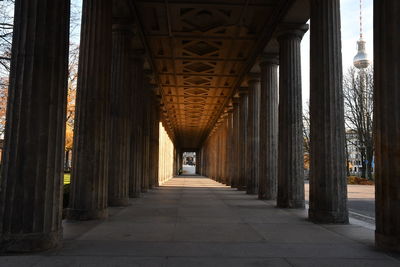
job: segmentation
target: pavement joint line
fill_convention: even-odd
[[[349,210],[349,213],[360,217],[375,221],[375,218],[361,214],[353,211]]]
[[[354,212],[349,211],[349,215],[355,215],[353,216],[350,216],[351,221],[350,224],[357,225],[366,228],[370,230],[374,230],[375,232],[375,224],[370,223],[356,218],[354,216],[356,216],[364,217],[364,219],[367,219],[375,221],[375,219],[364,215],[361,216]],[[305,206],[305,207],[308,211],[309,207],[309,204],[306,203]]]

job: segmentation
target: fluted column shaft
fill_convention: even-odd
[[[247,175],[248,173],[246,190],[247,194],[257,194],[258,190],[258,180],[259,172],[258,174],[259,162],[259,119],[260,85],[260,81],[258,76],[256,77],[251,77],[248,83],[249,88],[248,99],[248,109],[247,132],[247,142],[246,161],[247,163],[246,170]]]
[[[151,115],[152,113],[151,126],[151,158],[150,167],[151,173],[150,188],[154,187],[159,186],[158,179],[158,173],[159,163],[158,161],[159,155],[159,105],[158,98],[154,95],[153,96],[153,105],[151,108],[152,110]]]
[[[234,159],[234,143],[233,136],[234,138],[233,119],[233,110],[229,110],[227,119],[228,121],[227,143],[227,181],[226,185],[230,186],[232,185],[232,181],[234,174],[234,164],[235,166]]]
[[[233,104],[233,130],[232,137],[233,139],[232,144],[233,146],[232,151],[233,157],[232,155],[233,160],[232,169],[231,187],[234,188],[238,188],[239,172],[240,165],[239,156],[239,139],[240,123],[239,125],[240,119],[239,121],[240,110],[239,106],[238,99],[235,98]]]
[[[225,123],[224,136],[224,148],[223,146],[225,156],[224,159],[225,160],[224,165],[224,184],[229,185],[230,185],[230,177],[229,173],[230,169],[229,163],[230,157],[230,122],[229,115],[231,115],[227,112],[225,115],[225,120],[224,125]]]
[[[177,149],[178,148],[174,147],[173,160],[173,175],[177,175],[177,174],[179,170],[178,165],[177,153]]]
[[[374,93],[374,112],[375,134],[375,168],[376,190],[376,229],[375,233],[376,243],[377,247],[400,252],[400,204],[399,199],[400,185],[399,181],[400,173],[400,111],[399,107],[400,97],[400,81],[399,77],[400,63],[400,31],[399,26],[400,2],[392,0],[374,0],[374,82],[375,86]]]
[[[238,190],[245,190],[247,185],[247,174],[248,176],[247,169],[246,155],[247,145],[247,136],[248,102],[248,96],[247,91],[241,91],[240,94],[239,112],[240,110],[239,119],[239,136],[238,140],[239,150],[238,156],[239,162],[238,167],[239,165],[239,169]]]
[[[108,165],[109,113],[109,97],[110,87],[112,34],[111,29],[111,3],[106,0],[84,0],[83,8],[80,52],[76,106],[73,158],[70,203],[67,217],[71,219],[80,220],[97,219],[107,217]]]
[[[114,25],[112,37],[112,57],[111,80],[110,103],[110,150],[108,166],[108,202],[109,206],[123,206],[128,205],[129,197],[129,166],[130,152],[129,148],[130,140],[130,120],[129,112],[130,104],[129,95],[131,89],[129,79],[130,79],[128,54],[129,56],[129,42],[132,35],[129,29],[129,25]]]
[[[226,184],[226,161],[227,163],[226,156],[227,156],[226,151],[227,146],[226,145],[226,132],[227,130],[226,117],[224,117],[220,127],[221,127],[220,147],[220,152],[222,157],[220,158],[221,166],[221,171],[220,169],[221,177],[221,182],[224,184]]]
[[[131,129],[130,159],[129,189],[129,198],[136,198],[140,197],[142,188],[143,162],[143,118],[144,108],[142,95],[144,78],[143,69],[143,57],[139,54],[136,53],[130,57],[130,61],[131,89],[130,99],[131,103],[130,113]]]
[[[154,154],[155,160],[155,165],[153,166],[157,167],[154,169],[155,175],[155,186],[159,186],[159,172],[160,164],[159,160],[160,146],[160,141],[159,143],[160,136],[159,131],[160,133],[160,121],[161,123],[160,116],[160,109],[159,104],[157,101],[157,106],[155,112],[155,127],[154,131],[155,149],[155,156]]]
[[[310,151],[311,155],[310,170],[310,202],[309,217],[311,221],[322,223],[348,223],[347,197],[345,143],[344,117],[342,76],[340,17],[340,0],[327,0],[325,1],[311,1],[311,30],[310,49],[311,53],[310,64],[311,79],[310,84]]]
[[[278,55],[271,55],[263,59],[260,65],[261,71],[260,113],[260,130],[259,179],[259,199],[263,199],[272,200],[276,199],[277,195],[278,167],[278,97]]]
[[[295,26],[289,28],[281,32],[278,39],[280,48],[279,103],[279,134],[278,177],[278,187],[277,206],[283,208],[304,208],[304,184],[303,161],[303,143],[302,120],[302,99],[301,76],[301,68],[300,45],[302,37],[306,29]]]
[[[142,192],[144,193],[148,191],[150,186],[150,165],[149,167],[150,159],[150,122],[151,116],[150,118],[151,108],[151,98],[150,94],[151,90],[151,85],[146,81],[144,85],[143,92],[143,99],[142,99],[144,107],[143,108],[143,123],[142,121],[143,134],[142,143],[143,145],[142,150],[143,148],[142,157],[143,155],[142,166],[143,170],[142,175]]]
[[[151,166],[155,163],[152,163],[153,159],[153,150],[154,152],[153,145],[153,138],[154,118],[154,99],[153,94],[154,93],[150,92],[150,96],[149,103],[150,101],[149,108],[149,157],[149,167],[148,171],[149,177],[149,189],[155,188],[154,187],[154,178],[153,173],[154,175],[153,168],[155,166]]]
[[[62,202],[63,166],[68,65],[69,5],[69,0],[60,1],[38,0],[26,1],[16,0],[15,5],[15,17],[7,116],[3,157],[0,196],[0,251],[13,252],[25,252],[38,251],[56,247],[60,244],[62,237],[61,219],[62,215]]]
[[[202,166],[201,155],[201,150],[197,150],[196,153],[196,174],[201,175]]]

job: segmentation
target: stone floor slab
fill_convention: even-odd
[[[109,208],[110,218],[100,221],[77,222],[63,221],[64,233],[64,243],[62,248],[35,255],[9,255],[0,257],[0,266],[129,266],[302,266],[400,266],[400,256],[381,252],[374,249],[373,242],[374,232],[369,229],[352,225],[316,225],[307,220],[307,210],[277,209],[275,201],[261,201],[254,196],[228,187],[206,178],[193,176],[176,178],[167,182],[162,186],[152,190],[139,199],[131,199],[128,208]]]

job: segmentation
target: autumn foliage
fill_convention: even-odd
[[[355,176],[348,176],[347,179],[347,183],[353,185],[374,185],[374,182],[370,180],[363,178]]]

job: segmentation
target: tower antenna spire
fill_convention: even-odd
[[[357,42],[357,48],[358,52],[356,56],[354,57],[353,62],[354,66],[359,69],[363,69],[367,68],[370,64],[370,62],[368,58],[368,56],[365,50],[365,46],[366,42],[363,39],[363,26],[362,5],[362,0],[359,0],[360,6],[359,4],[360,10],[360,38]]]
[[[362,0],[360,0],[360,39],[364,38],[363,37],[363,26],[362,21],[363,23],[362,17],[363,19],[362,12]]]

